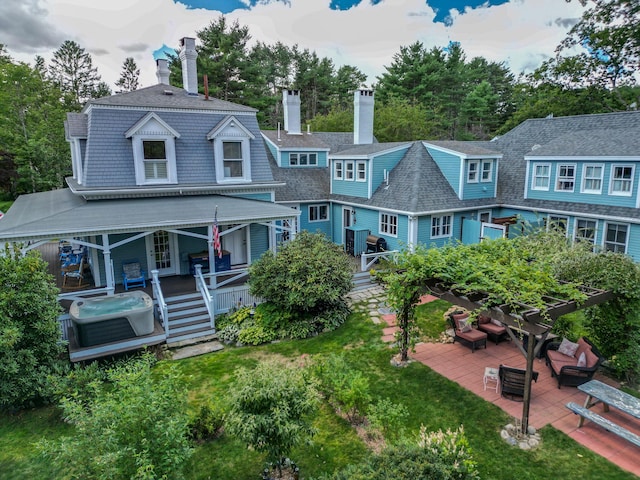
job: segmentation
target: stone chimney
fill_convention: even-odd
[[[354,144],[369,144],[373,143],[374,98],[374,91],[370,89],[359,89],[354,92]]]
[[[169,80],[170,72],[168,66],[168,61],[165,59],[156,59],[157,68],[156,75],[159,84],[170,85]]]
[[[284,122],[284,130],[289,134],[301,134],[301,127],[300,110],[301,102],[299,90],[283,90],[283,100]]]
[[[178,54],[182,64],[183,87],[189,95],[198,95],[197,67],[196,64],[197,53],[195,47],[195,38],[185,37],[180,40],[181,52]]]

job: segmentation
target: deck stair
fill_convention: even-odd
[[[369,271],[362,272],[358,272],[353,275],[353,286],[352,291],[356,291],[363,290],[367,289],[377,284],[371,281],[371,275]]]
[[[167,308],[168,306],[169,330],[167,340],[167,344],[171,346],[178,343],[183,345],[211,339],[214,336],[215,332],[212,328],[207,310],[201,295],[197,293],[185,294],[166,298]]]

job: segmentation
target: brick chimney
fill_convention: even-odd
[[[301,127],[300,110],[301,102],[299,90],[283,90],[283,100],[284,122],[284,130],[289,134],[301,134]]]
[[[182,64],[183,87],[189,95],[198,95],[197,67],[196,63],[197,53],[195,47],[195,38],[185,37],[180,40],[181,52],[178,54]]]
[[[374,91],[370,89],[359,89],[354,92],[354,144],[369,144],[373,143],[374,98]]]
[[[162,84],[169,85],[169,78],[170,72],[168,66],[168,61],[165,59],[157,59],[156,61],[157,69],[156,73],[158,84]]]

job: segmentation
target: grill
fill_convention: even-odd
[[[386,240],[384,238],[373,235],[368,235],[366,238],[366,253],[375,253],[385,251],[387,248]]]

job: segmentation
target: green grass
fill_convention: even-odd
[[[158,376],[173,365],[183,373],[189,386],[191,403],[194,407],[205,400],[224,405],[226,391],[233,387],[235,368],[242,366],[251,366],[268,357],[278,357],[284,362],[304,362],[304,358],[343,352],[350,363],[368,376],[373,399],[389,397],[395,403],[403,403],[410,412],[404,427],[409,435],[416,435],[422,423],[429,429],[455,429],[462,423],[483,479],[544,479],[548,478],[579,479],[631,479],[635,477],[579,445],[570,438],[552,427],[543,428],[543,446],[529,453],[509,446],[500,439],[500,428],[511,420],[502,410],[467,391],[423,365],[416,362],[400,369],[391,366],[389,361],[394,351],[380,341],[382,326],[374,325],[361,314],[355,312],[339,330],[302,341],[286,341],[259,347],[227,348],[221,352],[174,362],[160,362],[156,368]],[[44,460],[38,457],[33,444],[41,438],[55,438],[72,433],[72,428],[59,420],[59,412],[52,408],[22,412],[18,416],[0,415],[0,479],[42,479],[55,477]],[[311,445],[305,445],[296,449],[291,456],[301,467],[304,478],[317,477],[363,459],[370,453],[351,427],[324,404],[319,410],[314,422],[318,432]],[[232,480],[258,478],[263,466],[263,457],[232,438],[224,436],[217,440],[198,446],[186,469],[187,479],[203,479]],[[419,306],[419,322],[424,333],[443,328],[442,313],[449,305],[441,301]]]
[[[13,201],[0,201],[0,211],[5,212],[8,210],[13,203]]]

